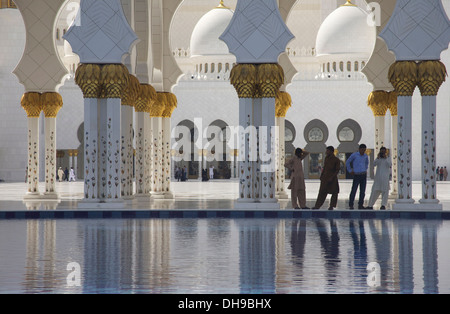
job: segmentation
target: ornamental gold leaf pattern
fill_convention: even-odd
[[[388,107],[391,114],[391,116],[397,116],[398,114],[397,99],[398,95],[397,92],[393,91],[392,91],[388,93],[389,100],[388,103]]]
[[[368,99],[368,106],[372,109],[374,116],[385,116],[389,106],[389,93],[385,91],[374,91],[369,94]]]
[[[128,86],[127,87],[124,91],[122,95],[122,101],[121,103],[122,105],[134,107],[137,97],[139,92],[140,86],[139,80],[133,75],[129,74]]]
[[[122,92],[128,87],[129,75],[128,69],[122,64],[106,64],[101,67],[101,77],[103,85],[103,89],[101,95],[102,98],[122,98]]]
[[[46,92],[41,95],[42,108],[43,108],[44,113],[45,117],[50,118],[56,118],[57,115],[59,111],[62,107],[63,105],[63,101],[62,97],[59,93],[53,92]]]
[[[275,99],[276,106],[275,111],[276,117],[285,117],[289,108],[292,106],[292,100],[290,94],[286,92],[281,91],[277,94],[276,101]]]
[[[389,70],[388,77],[389,81],[394,87],[399,96],[413,96],[414,90],[418,83],[418,64],[414,61],[398,61],[391,65]]]
[[[256,66],[252,64],[236,64],[232,69],[230,75],[230,82],[235,88],[238,94],[238,98],[253,98],[255,94],[256,88]]]
[[[177,105],[177,100],[176,96],[172,93],[166,93],[166,98],[167,102],[163,112],[162,115],[162,117],[169,118],[171,117],[174,110],[176,109]]]
[[[75,82],[81,89],[83,93],[84,98],[98,98],[100,94],[101,88],[101,69],[100,65],[94,64],[81,64],[77,69],[75,75]]]
[[[154,88],[150,85],[148,84],[140,84],[139,92],[138,93],[136,98],[135,107],[136,112],[145,112],[150,113],[150,109],[152,104],[156,99],[156,92]]]
[[[40,97],[41,97],[40,93],[36,92],[26,92],[28,93],[24,93],[21,99],[21,105],[26,112],[27,113],[27,117],[39,117],[42,109],[42,103]]]
[[[155,100],[151,106],[150,112],[150,116],[152,117],[162,117],[164,111],[166,106],[167,101],[167,97],[165,92],[157,92],[156,101]]]
[[[284,84],[284,72],[282,67],[278,64],[260,64],[257,68],[257,73],[256,78],[257,84],[258,96],[262,98],[276,98],[278,92],[280,87]]]
[[[442,84],[445,80],[447,74],[445,66],[442,62],[435,60],[433,61],[423,61],[419,63],[418,68],[418,86],[420,90],[422,96],[433,96],[437,95],[439,89]]]

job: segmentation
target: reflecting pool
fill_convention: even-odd
[[[210,218],[206,219],[142,219],[0,220],[0,293],[241,293],[450,293],[450,221],[434,220],[380,219],[359,220],[345,219],[243,219]]]

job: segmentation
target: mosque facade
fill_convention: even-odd
[[[284,158],[291,158],[295,147],[302,147],[312,153],[305,163],[306,178],[319,178],[325,147],[333,145],[343,165],[348,156],[363,142],[368,146],[372,161],[381,142],[393,152],[396,140],[392,138],[396,130],[393,110],[386,110],[380,115],[370,104],[369,97],[381,84],[366,65],[379,56],[378,64],[387,58],[377,55],[380,27],[369,2],[361,0],[303,0],[280,3],[280,14],[294,37],[278,60],[285,72],[285,81],[280,90],[290,95],[292,104],[285,114],[284,127]],[[136,47],[124,62],[142,83],[148,83],[176,96],[178,103],[170,119],[171,127],[183,126],[188,128],[191,134],[190,160],[180,160],[172,149],[171,171],[173,176],[175,167],[187,167],[189,179],[201,178],[201,170],[214,166],[215,178],[225,179],[238,177],[238,161],[239,147],[227,139],[227,127],[237,127],[239,123],[239,100],[235,89],[230,83],[230,73],[237,60],[224,41],[219,39],[232,19],[238,1],[186,0],[177,2],[170,25],[169,42],[170,52],[178,67],[173,72],[169,91],[164,82],[153,84],[160,73],[155,71],[147,78],[140,74],[145,62],[140,62],[140,50]],[[9,31],[4,33],[1,39],[0,85],[2,101],[0,120],[0,179],[11,182],[22,181],[26,178],[29,150],[27,139],[27,117],[20,105],[22,95],[26,92],[18,65],[27,40],[25,22],[13,1],[1,0],[0,25]],[[55,131],[56,166],[64,168],[74,168],[79,179],[84,177],[84,118],[83,95],[74,78],[80,59],[64,37],[72,23],[76,22],[79,1],[65,1],[56,14],[56,24],[52,31],[58,57],[65,68],[64,78],[56,86],[64,104],[59,110]],[[450,81],[446,80],[441,86],[436,102],[436,164],[440,166],[450,165]],[[124,1],[120,2],[128,21],[138,36],[150,36],[154,47],[158,47],[158,37],[138,28],[139,8],[143,1]],[[412,98],[412,138],[421,138],[421,99],[417,92]],[[40,148],[40,180],[45,181],[45,113],[38,115],[40,140],[34,144]],[[34,69],[48,61],[35,49],[26,64],[31,81]],[[212,125],[222,131],[215,139],[222,158],[214,158],[207,145],[214,137],[208,130]],[[422,146],[417,142],[411,147],[413,164],[420,162]],[[422,169],[418,166],[412,168],[412,180],[421,180]],[[439,59],[448,67],[450,63],[450,53],[445,49]],[[450,0],[442,0],[442,6],[448,15],[450,11]],[[177,142],[176,132],[172,132],[171,146]],[[340,179],[349,178],[343,166]],[[35,41],[39,41],[41,34],[31,32]],[[60,74],[49,70],[49,79]],[[389,93],[395,89],[388,84],[385,88]],[[154,12],[161,8],[152,3]],[[384,131],[379,135],[380,120]]]

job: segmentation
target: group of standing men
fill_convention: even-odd
[[[349,209],[354,209],[354,204],[356,193],[359,187],[359,192],[358,209],[373,209],[373,206],[380,195],[382,195],[381,210],[386,209],[390,186],[389,181],[391,165],[391,161],[388,157],[386,148],[382,147],[373,165],[378,168],[377,169],[368,206],[364,208],[364,202],[367,179],[367,173],[369,166],[369,160],[366,154],[366,144],[360,144],[358,152],[353,153],[347,160],[346,165],[347,171],[353,175],[353,182],[349,198]],[[328,210],[333,210],[337,205],[339,190],[338,176],[341,166],[339,158],[334,155],[334,146],[328,146],[325,153],[326,155],[320,179],[320,186],[315,206],[311,209],[319,209],[325,201],[328,194],[332,194]],[[309,209],[306,205],[306,194],[304,176],[302,162],[305,157],[309,155],[307,151],[297,148],[294,157],[284,164],[291,172],[291,182],[287,189],[291,189],[291,198],[293,209]]]
[[[448,171],[446,167],[447,166],[441,167],[438,166],[436,170],[436,177],[437,181],[447,181],[448,173]]]

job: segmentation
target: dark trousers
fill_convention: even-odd
[[[359,198],[358,205],[363,206],[364,204],[365,193],[366,187],[367,178],[367,174],[355,174],[353,180],[352,188],[351,191],[349,199],[349,206],[353,208],[356,192],[359,186],[360,193],[359,194]]]
[[[326,199],[328,194],[327,191],[327,187],[325,184],[321,184],[316,202],[316,203],[314,207],[319,209],[324,203]],[[338,194],[337,192],[332,194],[329,207],[333,207],[334,208],[337,206]]]

